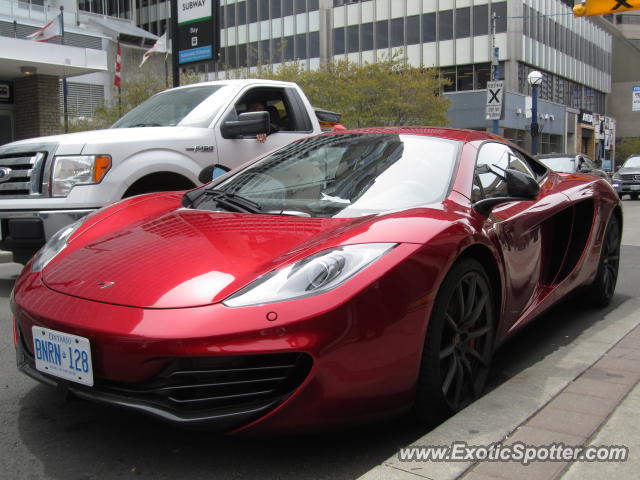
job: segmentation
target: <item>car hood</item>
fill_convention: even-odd
[[[624,168],[625,167],[621,168],[615,173],[622,174],[640,174],[640,168],[628,168],[630,167]]]
[[[259,215],[213,212],[185,209],[178,209],[147,218],[98,236],[81,235],[43,270],[43,280],[48,287],[62,293],[90,300],[135,307],[154,308],[176,308],[204,305],[218,302],[268,271],[345,240],[357,225],[367,223],[366,219],[305,218],[288,216]]]

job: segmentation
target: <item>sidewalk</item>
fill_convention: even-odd
[[[419,461],[401,462],[395,455],[363,475],[360,480],[415,480],[421,478],[434,479],[493,480],[526,478],[530,480],[554,479],[573,480],[610,478],[616,475],[620,478],[636,478],[640,467],[640,420],[637,414],[640,409],[640,315],[634,312],[607,327],[595,325],[585,332],[587,338],[563,352],[555,352],[511,379],[415,442],[416,446],[450,445],[464,440],[468,445],[489,445],[500,441],[504,445],[520,442],[530,445],[548,445],[561,442],[566,446],[612,445],[629,447],[629,459],[625,462],[589,463],[535,462],[525,466],[518,462],[476,462],[468,461],[446,462]]]

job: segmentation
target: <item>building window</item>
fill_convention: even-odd
[[[418,15],[414,15],[406,18],[406,26],[405,30],[406,34],[406,41],[407,45],[420,44],[420,20]]]
[[[503,33],[507,31],[507,2],[492,3],[491,8],[492,15],[495,12],[497,16],[496,23],[496,33]]]
[[[473,7],[473,35],[478,36],[487,35],[489,31],[489,24],[488,7],[487,3],[482,5],[477,5]],[[527,7],[525,5],[525,12]]]
[[[362,51],[368,51],[373,50],[374,46],[373,39],[373,23],[367,23],[361,25],[360,34],[361,32],[361,47]]]
[[[481,64],[474,65],[474,89],[486,89],[487,82],[491,79],[491,68],[492,68],[490,63],[485,63]]]
[[[404,18],[395,18],[391,20],[391,47],[398,47],[404,45]]]
[[[437,37],[436,22],[436,13],[428,13],[423,15],[422,16],[422,42],[424,43],[435,42]]]
[[[473,65],[465,65],[461,66],[457,66],[457,72],[456,87],[457,91],[472,90],[473,88]]]
[[[376,22],[375,35],[376,33],[376,49],[384,49],[388,48],[389,44],[388,37],[388,20],[383,20],[385,21],[380,21]]]
[[[440,68],[440,77],[448,82],[443,87],[444,92],[454,92],[456,89],[456,67],[452,67],[448,68]]]
[[[469,6],[464,8],[457,8],[455,11],[455,33],[456,38],[468,38],[470,35],[470,31],[471,27],[470,22],[470,10]]]
[[[346,49],[347,53],[353,53],[359,51],[359,25],[349,25],[347,29]]]
[[[278,18],[282,17],[281,0],[270,0],[270,14],[271,18]]]
[[[453,39],[453,10],[445,10],[439,12],[438,17],[438,40],[443,41],[449,40]]]
[[[333,31],[333,55],[340,55],[345,53],[345,41],[344,37],[345,33],[345,29],[343,27],[339,28],[335,28]]]

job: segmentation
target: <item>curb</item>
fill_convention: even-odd
[[[414,442],[411,446],[449,446],[456,442],[464,441],[469,445],[490,445],[497,442],[510,443],[512,433],[517,440],[520,427],[530,443],[537,443],[532,427],[524,424],[531,422],[542,422],[542,430],[548,429],[550,419],[543,418],[547,405],[553,403],[550,408],[558,405],[561,392],[572,393],[585,397],[582,382],[591,383],[591,371],[596,372],[599,387],[615,391],[615,400],[609,397],[608,412],[596,426],[592,424],[587,435],[571,435],[554,431],[555,441],[563,441],[564,437],[571,436],[566,443],[578,445],[593,434],[636,384],[640,374],[625,371],[622,380],[616,377],[603,380],[602,365],[606,366],[622,352],[629,349],[628,342],[640,343],[640,328],[629,335],[640,323],[640,316],[633,310],[624,317],[608,324],[596,323],[584,331],[579,342],[575,342],[555,351],[537,363],[524,370]],[[418,478],[427,478],[431,480],[452,480],[468,474],[468,478],[495,478],[495,467],[504,467],[510,463],[479,463],[472,461],[446,462],[416,461],[401,461],[394,455],[361,476],[359,480],[414,480]],[[547,471],[535,478],[556,478],[568,464],[540,463],[541,466],[557,466],[559,470]],[[528,479],[533,472],[529,464],[525,475]],[[579,416],[565,412],[565,416]],[[593,395],[593,390],[589,390],[589,396]],[[631,340],[624,339],[628,335]]]

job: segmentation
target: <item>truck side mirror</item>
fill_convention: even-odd
[[[220,130],[223,138],[234,138],[245,135],[250,136],[254,136],[261,133],[268,134],[270,130],[270,117],[268,111],[260,111],[256,112],[249,112],[243,113],[238,116],[238,120],[226,120],[221,126]]]

